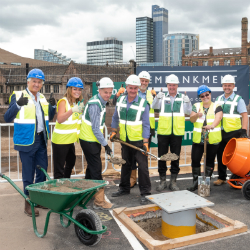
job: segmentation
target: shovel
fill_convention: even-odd
[[[142,152],[143,153],[150,155],[155,158],[159,161],[161,160],[161,157],[158,157],[153,154],[149,152],[147,152],[144,150],[128,143],[121,140],[117,138],[113,139],[114,142],[120,142],[120,143],[128,146]],[[167,160],[163,160],[161,161],[165,161]],[[178,157],[177,155],[176,157]]]
[[[210,177],[206,177],[205,175],[206,163],[207,145],[208,137],[208,131],[207,131],[204,129],[202,129],[202,133],[204,137],[204,166],[203,170],[204,170],[203,176],[198,176],[198,195],[202,197],[206,197],[210,196]]]

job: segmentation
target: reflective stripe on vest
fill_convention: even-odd
[[[31,97],[26,90],[22,90],[24,91],[15,91],[12,93],[16,95],[16,100],[17,102],[23,93],[23,96],[28,98],[28,104],[21,107],[14,120],[14,133],[13,140],[15,145],[24,146],[28,146],[33,144],[34,142],[36,127],[36,108],[34,103]],[[44,115],[45,128],[47,136],[48,140],[49,138],[49,121],[48,114],[49,104],[44,96],[40,93],[40,102]]]
[[[221,121],[215,128],[209,131],[208,138],[209,143],[212,144],[218,143],[222,140],[221,131]],[[200,143],[201,141],[201,137],[202,129],[204,122],[204,120],[200,118],[198,118],[194,124],[193,135],[193,142],[196,143]],[[208,110],[206,117],[206,121],[207,125],[211,125],[214,121],[215,117],[215,111],[219,104],[215,105],[212,101],[211,104]],[[195,106],[197,111],[199,110],[203,111],[200,113],[204,114],[203,105],[203,103],[196,103],[194,104]]]
[[[62,123],[59,123],[57,120],[52,136],[52,142],[56,144],[69,144],[74,143],[77,141],[78,137],[78,130],[80,129],[78,123],[82,121],[78,119],[80,118],[79,117],[80,113],[76,112],[74,112],[67,120]],[[71,107],[66,97],[63,97],[57,104],[57,109],[58,107],[60,102],[63,100],[67,103],[65,105],[66,112],[71,109]]]
[[[184,135],[185,131],[185,117],[183,103],[183,95],[180,93],[178,93],[174,101],[173,105],[173,109],[172,110],[171,103],[169,94],[168,91],[162,100],[161,107],[161,108],[159,116],[158,128],[157,133],[161,135],[168,135],[172,134],[172,130],[174,135]],[[173,130],[172,128],[173,125]]]
[[[148,90],[147,89],[146,98],[146,99],[150,105],[149,118],[150,123],[150,127],[151,129],[155,129],[155,120],[154,109],[152,109],[152,107],[153,97],[150,91]]]
[[[217,97],[215,103],[218,104],[222,105],[223,109],[223,114],[222,125],[225,132],[229,132],[241,129],[242,125],[241,124],[241,116],[238,112],[237,110],[237,106],[239,101],[242,97],[238,95],[235,95],[233,100],[231,100],[231,99],[225,102],[223,100],[223,95],[220,95],[222,96]]]
[[[79,138],[86,141],[93,142],[99,142],[93,132],[92,128],[92,124],[89,118],[88,120],[87,117],[89,116],[88,111],[90,103],[91,104],[97,104],[99,107],[101,112],[100,113],[100,130],[103,134],[104,122],[105,124],[106,107],[102,105],[102,104],[97,94],[89,100],[84,109],[82,117],[82,125],[81,123]]]
[[[138,141],[143,140],[142,133],[142,120],[141,118],[147,104],[147,101],[142,98],[138,97],[138,102],[133,102],[133,103],[129,108],[127,112],[127,105],[126,96],[121,96],[118,100],[116,106],[119,119],[120,135],[120,139],[124,141],[126,141],[126,135],[130,141]]]

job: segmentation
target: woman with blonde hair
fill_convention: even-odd
[[[52,136],[53,159],[54,167],[54,179],[66,178],[70,178],[72,170],[75,164],[76,159],[75,152],[75,147],[74,143],[78,141],[78,135],[80,131],[81,117],[84,108],[82,92],[82,89],[84,89],[83,83],[81,79],[77,77],[71,77],[66,86],[66,92],[63,98],[58,101],[57,106],[57,119],[55,127]]]

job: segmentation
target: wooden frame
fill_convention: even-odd
[[[198,209],[202,212],[221,223],[222,223],[228,226],[223,228],[192,235],[163,241],[156,240],[154,239],[131,219],[126,215],[146,212],[159,210],[160,208],[154,204],[150,205],[129,208],[123,207],[114,209],[113,213],[117,219],[135,235],[148,249],[153,250],[160,250],[171,249],[194,244],[208,241],[236,234],[246,232],[248,227],[243,223],[239,221],[235,220],[235,221],[207,207]]]

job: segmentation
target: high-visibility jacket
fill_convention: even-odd
[[[13,140],[15,145],[24,146],[28,146],[33,144],[34,142],[35,135],[36,129],[36,108],[34,103],[31,97],[26,90],[22,90],[24,91],[14,91],[12,95],[10,97],[14,94],[16,95],[16,100],[17,102],[23,93],[23,97],[27,97],[28,99],[28,104],[21,107],[20,111],[17,114],[15,119],[14,120],[14,133]],[[44,96],[40,93],[40,102],[44,115],[45,127],[46,131],[47,139],[49,139],[49,132],[50,134],[49,125],[49,120],[48,116],[49,110],[49,104]]]
[[[209,134],[208,135],[208,142],[211,144],[219,143],[222,139],[221,130],[221,121],[214,129],[210,130]],[[196,143],[200,143],[201,141],[202,128],[204,123],[204,120],[200,118],[198,118],[194,124],[193,135],[193,142]],[[215,111],[219,104],[214,104],[212,101],[211,104],[208,110],[206,117],[206,123],[207,125],[211,125],[214,122],[215,118]],[[202,101],[201,103],[196,103],[194,104],[196,108],[197,111],[200,110],[200,112],[204,114],[203,105]]]
[[[154,109],[152,109],[153,95],[152,97],[151,91],[147,90],[146,95],[146,99],[147,101],[150,105],[149,118],[150,123],[150,127],[151,129],[155,129],[155,120]]]
[[[52,142],[56,144],[69,144],[74,143],[78,140],[78,136],[80,132],[81,119],[79,119],[80,113],[76,112],[74,112],[67,120],[61,123],[60,124],[57,120],[52,136]],[[69,103],[66,97],[65,97],[61,99],[60,99],[57,104],[57,110],[58,112],[58,107],[60,102],[63,100],[67,103],[65,104],[66,112],[72,108]]]
[[[158,125],[157,134],[162,135],[169,135],[173,133],[175,135],[184,135],[185,131],[185,117],[183,103],[183,96],[185,96],[180,93],[177,93],[175,100],[173,104],[173,111],[171,108],[171,103],[169,93],[167,92],[162,100],[160,112]]]
[[[143,140],[142,134],[143,130],[142,125],[142,114],[144,113],[146,105],[148,105],[147,101],[139,96],[137,102],[133,102],[132,104],[127,111],[127,103],[126,96],[120,96],[118,100],[116,106],[119,119],[120,137],[121,141],[126,141],[126,135],[130,141],[138,141]]]
[[[222,95],[218,97],[217,97],[215,102],[216,104],[220,104],[223,108],[223,114],[222,125],[225,132],[229,132],[234,131],[241,129],[242,126],[241,121],[241,116],[239,112],[238,114],[237,107],[239,101],[242,97],[238,95],[235,95],[232,101],[229,97],[225,104],[223,100],[223,95]]]
[[[91,142],[99,142],[93,132],[92,128],[92,124],[90,119],[88,110],[90,104],[97,104],[100,109],[101,113],[100,122],[100,130],[103,134],[104,123],[105,123],[106,110],[106,106],[102,104],[100,99],[99,99],[98,95],[95,95],[88,101],[84,109],[82,117],[82,125],[81,123],[79,138],[86,141]]]

